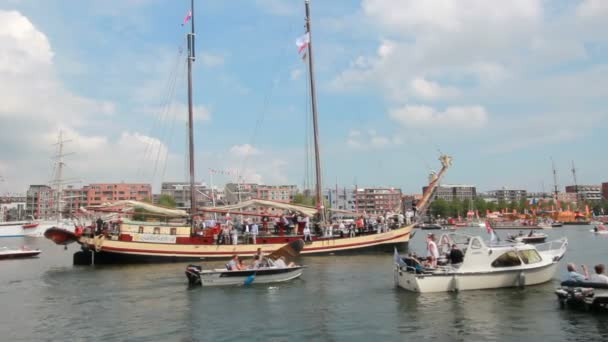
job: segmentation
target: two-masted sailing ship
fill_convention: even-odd
[[[75,263],[95,263],[137,261],[171,261],[206,258],[228,258],[235,254],[254,255],[259,247],[265,253],[269,253],[292,241],[305,238],[299,231],[294,234],[266,233],[262,230],[255,240],[237,244],[219,244],[213,234],[202,233],[196,226],[194,218],[203,215],[205,208],[196,208],[195,191],[191,191],[190,212],[130,201],[112,204],[101,209],[120,215],[111,233],[70,235],[56,231],[46,237],[63,245],[69,240],[77,241],[82,247],[83,251],[77,252],[74,258]],[[308,240],[300,254],[304,255],[349,252],[357,252],[364,249],[385,249],[391,252],[394,247],[405,243],[410,240],[414,222],[382,231],[360,232],[354,236],[350,235],[344,236],[313,234],[312,241]],[[323,206],[321,166],[313,58],[313,42],[311,32],[310,7],[309,0],[305,0],[307,65],[309,74],[316,168],[316,183],[315,192],[317,207],[311,207],[267,201],[257,201],[256,205],[276,208],[280,211],[290,212],[316,220],[316,226],[327,226],[326,210]],[[191,1],[190,24],[190,31],[187,35],[188,49],[188,105],[190,189],[194,189],[195,172],[194,167],[192,73],[192,65],[195,59],[195,22],[193,1]],[[451,157],[441,156],[442,169],[432,177],[428,188],[417,205],[417,212],[423,212],[440,180],[451,164]],[[135,209],[139,215],[144,212],[158,221],[136,221]],[[216,212],[222,209],[216,208]]]

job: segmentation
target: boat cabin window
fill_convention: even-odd
[[[154,227],[153,234],[160,234],[160,227]]]
[[[171,228],[170,231],[171,236],[172,235],[176,235],[176,228]]]
[[[517,266],[521,265],[521,261],[516,252],[512,251],[503,254],[494,260],[491,265],[493,267],[510,267]]]
[[[143,226],[139,226],[138,231],[138,233],[143,234],[144,232],[144,228]]]
[[[528,249],[530,250],[522,250],[518,252],[521,259],[525,264],[532,264],[537,263],[542,261],[541,257],[537,251],[533,249]]]
[[[478,238],[473,238],[471,244],[471,248],[474,249],[480,249],[482,247],[481,243]]]

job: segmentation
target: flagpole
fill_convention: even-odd
[[[320,157],[319,136],[318,120],[316,94],[314,72],[314,66],[312,46],[311,21],[310,16],[310,0],[305,0],[306,24],[306,33],[307,31],[309,41],[307,46],[308,58],[308,65],[310,85],[313,128],[314,139],[315,161],[316,185],[316,197],[317,207],[319,211],[321,223],[325,223],[326,219],[325,210],[322,195],[322,186],[321,163]]]
[[[191,0],[190,20],[191,22],[191,32],[187,35],[188,47],[188,56],[187,60],[188,72],[188,114],[189,148],[189,165],[190,187],[191,196],[190,197],[191,204],[190,208],[191,222],[191,234],[194,234],[194,216],[196,212],[195,175],[194,160],[194,155],[193,110],[192,72],[192,64],[195,59],[195,44],[194,15],[194,0]]]

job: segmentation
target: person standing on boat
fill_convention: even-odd
[[[459,264],[463,262],[464,256],[463,252],[460,250],[456,244],[453,244],[449,254],[449,258],[450,262],[452,265],[457,264]]]
[[[232,243],[233,245],[237,245],[238,243],[238,228],[237,230],[235,226],[229,225],[231,226],[232,238]]]
[[[434,234],[430,233],[427,236],[427,248],[428,256],[431,260],[430,261],[430,267],[436,268],[437,264],[437,260],[439,256],[439,254],[437,246],[434,240]]]
[[[258,231],[258,226],[256,222],[253,222],[253,223],[250,228],[250,232],[252,239],[253,244],[256,244],[256,238],[258,234],[259,230]]]
[[[306,217],[305,225],[303,231],[304,236],[304,240],[305,242],[308,241],[312,242],[312,237],[309,222],[308,217]]]

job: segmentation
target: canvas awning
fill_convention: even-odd
[[[143,202],[131,200],[123,200],[110,203],[104,203],[100,205],[93,206],[89,206],[88,209],[96,211],[117,212],[133,213],[135,209],[142,209],[149,213],[161,215],[168,217],[186,217],[189,215],[186,211],[178,209],[174,209]]]
[[[245,201],[236,204],[223,206],[202,208],[203,211],[229,212],[237,210],[242,209],[253,207],[268,208],[272,208],[279,209],[287,211],[293,211],[303,215],[311,217],[317,214],[317,209],[311,207],[274,201],[258,199],[253,199]]]

